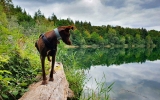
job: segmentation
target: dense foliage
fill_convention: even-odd
[[[83,45],[93,45],[104,46],[108,45],[113,46],[119,45],[117,46],[140,46],[144,47],[160,46],[160,32],[155,30],[151,30],[147,31],[147,30],[143,28],[139,29],[128,28],[124,28],[120,26],[113,26],[109,25],[105,26],[92,26],[90,22],[86,22],[78,21],[73,22],[70,18],[64,19],[58,19],[56,15],[52,14],[50,18],[45,18],[45,17],[40,10],[37,11],[33,17],[32,17],[24,10],[21,7],[17,6],[16,7],[12,4],[12,0],[0,0],[0,99],[11,100],[15,100],[19,98],[25,92],[28,85],[34,82],[36,77],[41,71],[39,60],[39,56],[37,51],[34,47],[34,44],[39,35],[44,32],[54,29],[56,27],[63,25],[71,25],[75,26],[75,31],[71,31],[72,33],[71,38],[74,45],[82,46]],[[60,49],[65,45],[61,43],[59,47],[59,51],[57,55],[57,60],[61,60],[67,66],[75,66],[79,67],[82,63],[80,65],[76,57],[76,53],[72,53],[72,55],[64,55],[67,51]],[[81,95],[79,93],[82,89],[83,85],[78,88],[80,90],[75,90],[77,95]],[[71,77],[77,76],[75,72],[74,74],[66,77],[72,81]],[[74,79],[82,80],[80,85],[84,79],[83,77],[77,78]],[[103,55],[94,55],[98,57],[103,57]],[[112,63],[114,60],[110,59],[109,63]],[[69,70],[65,70],[71,73],[74,71]],[[87,60],[91,60],[86,55]],[[61,59],[66,57],[70,59]],[[74,85],[77,86],[78,82]],[[99,63],[94,61],[93,61],[95,63]]]

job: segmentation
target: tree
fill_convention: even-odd
[[[87,44],[89,43],[91,37],[90,33],[86,30],[82,32],[82,38],[83,36]]]
[[[37,12],[35,12],[34,19],[42,18],[46,18],[45,17],[41,12],[39,8]]]
[[[126,35],[125,36],[125,44],[128,44],[130,47],[133,43],[133,39],[134,40],[132,35],[128,34]]]
[[[136,34],[136,35],[134,43],[136,44],[140,44],[141,40],[140,34]]]
[[[153,42],[150,36],[151,35],[147,35],[145,39],[146,43],[146,46],[149,47],[154,44],[153,43]]]
[[[79,45],[80,46],[85,44],[85,40],[83,36],[82,38],[82,35],[79,30],[74,30],[74,32],[72,32],[72,33],[71,37],[72,35],[71,40],[74,45]]]
[[[9,15],[10,13],[10,8],[12,5],[12,0],[0,0],[0,5],[4,6],[3,7],[4,12],[8,15],[11,16]]]
[[[103,38],[100,36],[95,32],[94,31],[91,35],[91,39],[90,40],[92,44],[102,44],[102,42],[104,42]]]
[[[8,22],[6,18],[6,14],[3,12],[3,8],[0,4],[0,13],[1,11],[0,16],[0,26],[1,24],[6,27],[7,27]]]
[[[114,44],[118,43],[119,39],[116,34],[116,30],[112,28],[109,28],[107,36],[109,41],[109,43],[113,43]]]
[[[124,28],[120,26],[116,26],[115,28],[118,34],[124,36],[125,36]]]
[[[58,22],[57,16],[53,13],[51,17],[47,20],[52,21],[53,21],[55,26],[56,26],[57,20]]]
[[[148,34],[147,30],[143,28],[141,30],[141,36],[144,40],[145,38]]]
[[[125,43],[125,37],[124,36],[120,36],[119,43],[122,45],[126,44]]]

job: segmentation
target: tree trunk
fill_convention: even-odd
[[[70,88],[69,90],[69,85],[67,79],[66,81],[66,77],[63,69],[63,65],[60,63],[55,63],[55,67],[54,68],[56,72],[53,76],[54,76],[54,80],[53,82],[51,81],[47,81],[49,82],[45,85],[41,85],[42,81],[36,83],[31,85],[29,88],[29,91],[24,94],[19,100],[67,100],[67,98],[71,98],[74,97],[74,94],[72,90]],[[48,77],[47,78],[48,80]]]

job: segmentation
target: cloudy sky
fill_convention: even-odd
[[[119,25],[123,27],[140,28],[145,28],[148,30],[154,29],[160,31],[160,0],[12,0],[12,1],[15,6],[18,5],[24,9],[31,15],[33,16],[35,12],[39,9],[40,9],[43,14],[47,17],[51,16],[53,13],[59,18],[63,19],[70,18],[74,21],[76,20],[83,21],[91,22],[92,25],[100,26],[103,25],[112,25],[114,26]]]

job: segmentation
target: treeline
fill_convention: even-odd
[[[120,26],[113,26],[109,25],[105,26],[106,25],[98,26],[92,26],[90,22],[75,21],[75,22],[71,19],[70,18],[64,19],[58,19],[56,15],[53,13],[49,18],[45,18],[45,17],[39,9],[35,14],[32,18],[25,10],[22,10],[22,8],[18,6],[14,7],[12,3],[10,2],[11,3],[5,2],[8,4],[2,3],[9,0],[1,0],[4,2],[0,2],[3,4],[4,8],[4,12],[5,11],[8,18],[16,17],[17,19],[18,24],[24,27],[26,31],[22,32],[27,35],[32,35],[34,32],[36,27],[37,28],[42,28],[37,32],[43,32],[47,31],[47,27],[56,27],[66,25],[71,25],[75,26],[76,30],[72,32],[71,38],[74,46],[75,45],[81,46],[84,45],[92,45],[105,46],[107,45],[112,46],[116,45],[121,46],[127,46],[131,47],[134,46],[151,47],[157,45],[155,46],[160,46],[160,31],[152,30],[147,30],[144,28],[128,28],[130,27],[125,28]]]
[[[149,47],[155,45],[160,46],[160,32],[155,30],[153,30],[147,31],[146,29],[142,28],[141,29],[139,28],[136,29],[132,28],[124,28],[120,26],[113,26],[109,25],[105,26],[91,26],[89,22],[87,25],[87,22],[83,23],[81,23],[78,21],[77,20],[75,24],[78,30],[76,30],[74,35],[73,36],[74,40],[75,38],[75,44],[82,43],[78,45],[87,44],[91,45],[93,44],[97,44],[101,46],[107,45],[111,45],[111,46],[115,45],[119,45],[123,46],[126,45],[131,47],[134,46],[145,46]],[[75,36],[78,35],[78,37]]]

